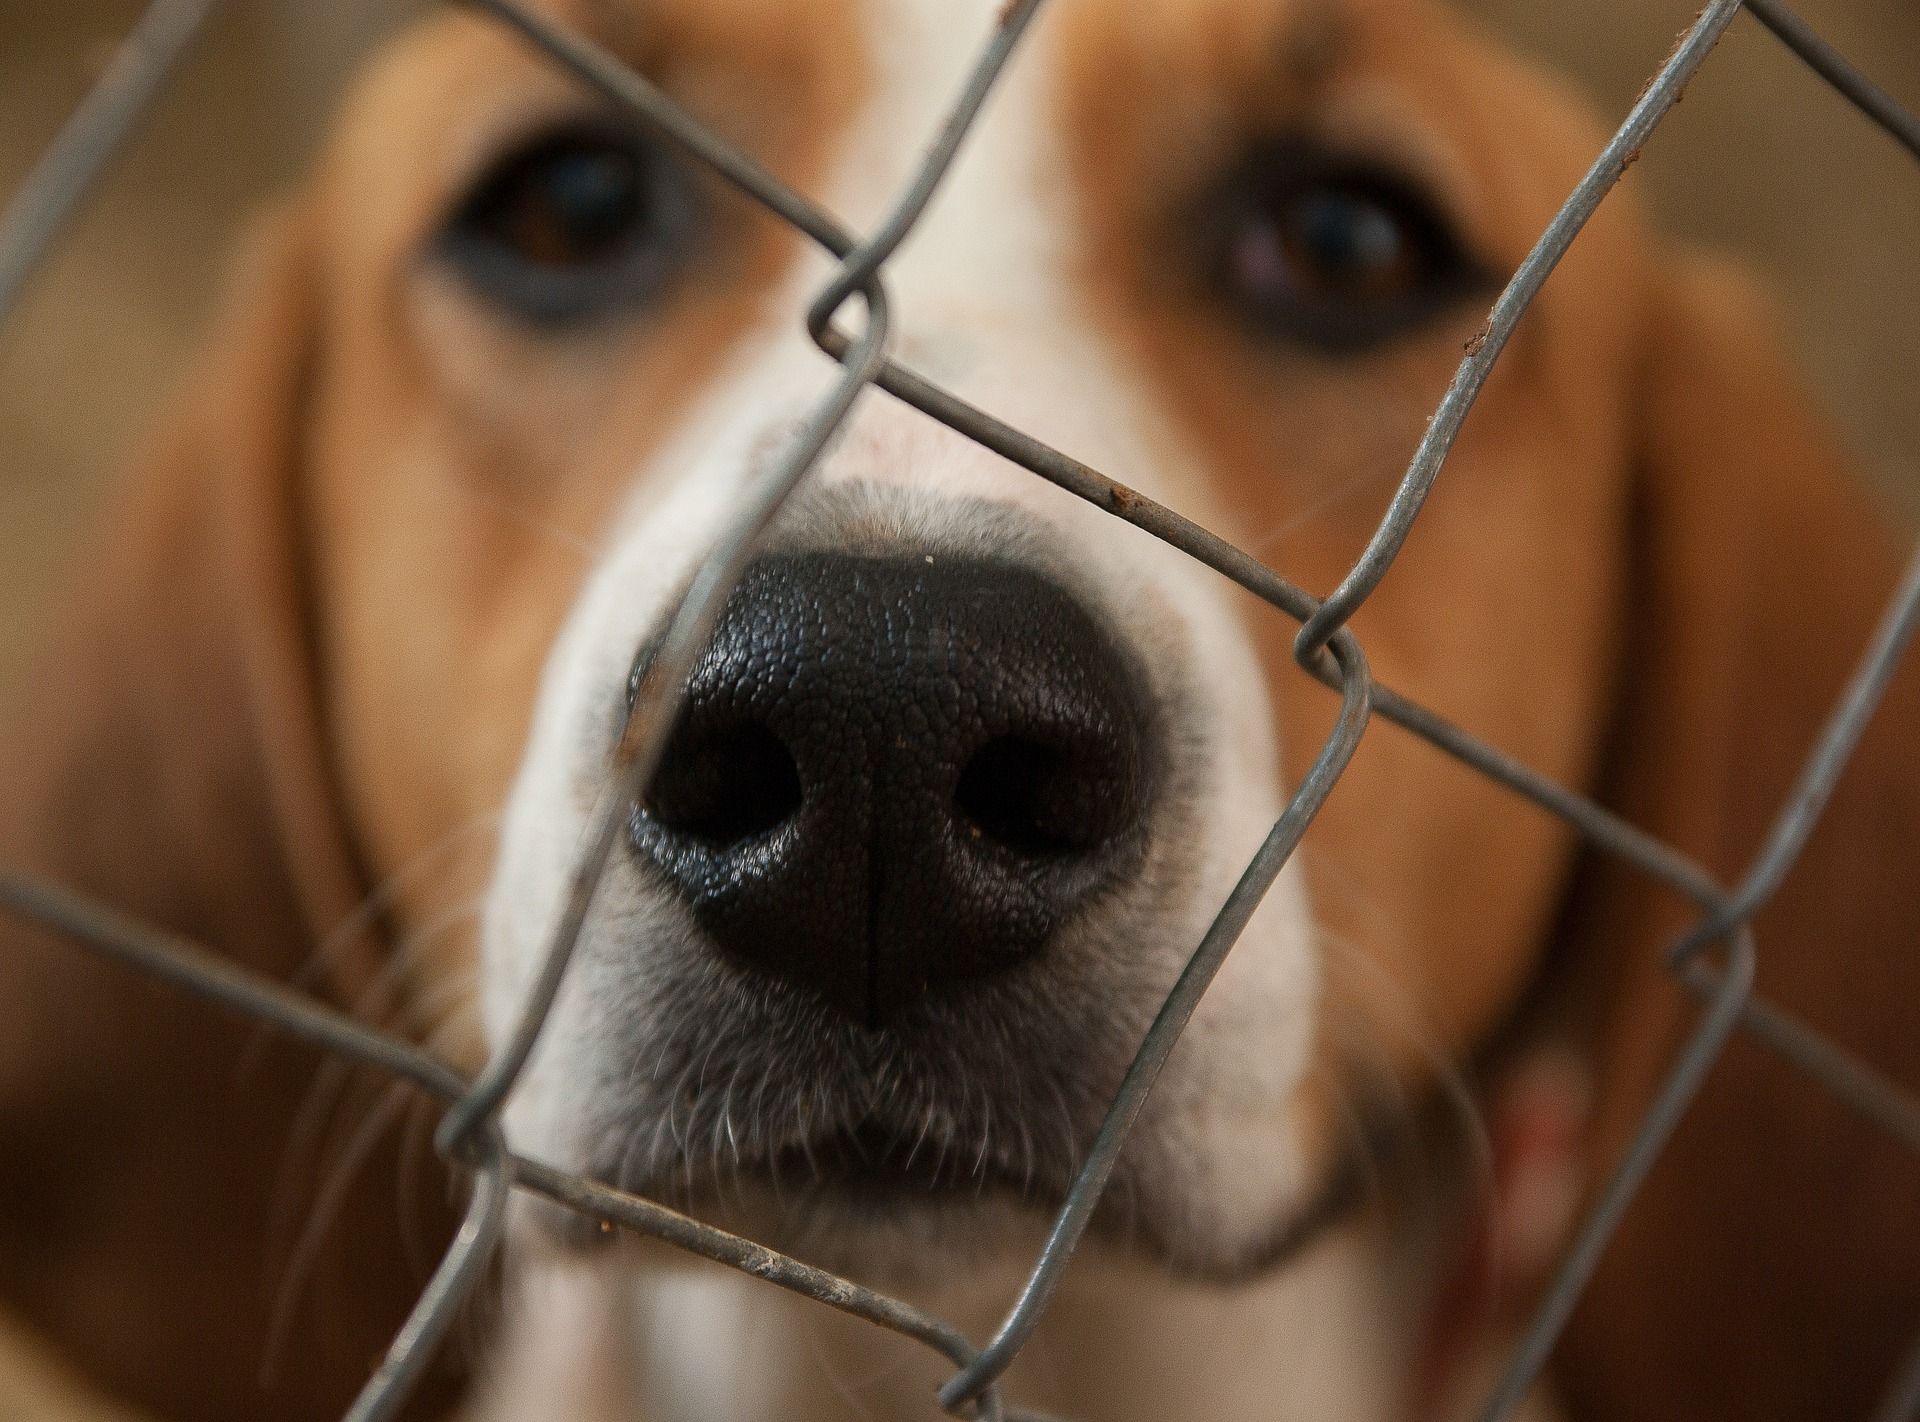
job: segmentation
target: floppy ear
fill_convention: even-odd
[[[1903,550],[1788,371],[1780,339],[1736,278],[1691,262],[1670,275],[1652,320],[1633,588],[1608,796],[1629,818],[1692,855],[1728,884],[1743,875],[1895,585]],[[1578,1416],[1675,1420],[1865,1416],[1920,1320],[1920,1171],[1911,1157],[1765,1048],[1738,1034],[1618,1233],[1560,1354],[1560,1377]],[[1844,780],[1783,888],[1756,920],[1760,991],[1911,1089],[1920,1084],[1920,678],[1910,665],[1897,676]],[[1574,960],[1598,969],[1598,1161],[1606,1164],[1624,1145],[1699,1007],[1662,968],[1663,952],[1696,914],[1630,868],[1594,862],[1575,891]]]
[[[317,295],[306,226],[287,211],[256,237],[238,289],[154,450],[114,509],[104,536],[76,562],[77,583],[40,672],[20,688],[0,754],[0,864],[42,875],[283,979],[295,976],[363,898],[363,884],[334,784],[316,690],[315,622],[303,549],[303,410],[312,396]],[[267,1222],[290,1125],[317,1069],[313,1057],[146,980],[0,915],[0,1297],[89,1374],[165,1417],[334,1417],[387,1339],[416,1277],[397,1251],[392,1154],[367,1169],[361,1208],[328,1240],[329,1261],[315,1287],[342,1290],[306,1311],[271,1394],[258,1382],[276,1287]],[[316,988],[347,1001],[375,970],[380,945],[375,924],[353,941],[332,944]]]

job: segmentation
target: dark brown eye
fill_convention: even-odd
[[[1232,183],[1217,262],[1225,297],[1256,324],[1337,352],[1366,349],[1415,326],[1483,283],[1479,271],[1436,208],[1411,185],[1386,171],[1309,154],[1265,153]]]
[[[497,161],[460,201],[439,239],[444,256],[484,295],[530,320],[560,325],[618,311],[652,294],[669,274],[682,249],[692,218],[690,194],[667,157],[630,135],[574,127],[549,134]]]

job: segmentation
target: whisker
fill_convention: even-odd
[[[447,974],[429,990],[412,996],[407,1004],[411,1035],[435,1055],[451,1059],[467,1056],[482,1034],[477,1012],[480,972],[477,964],[465,971]]]
[[[1277,546],[1294,535],[1308,530],[1328,513],[1366,493],[1385,489],[1398,479],[1405,461],[1368,461],[1368,463],[1329,480],[1324,488],[1282,520],[1258,536],[1240,544],[1249,555],[1271,562]]]
[[[638,1130],[627,1130],[617,1158],[609,1163],[604,1181],[616,1188],[639,1193],[643,1183],[650,1184],[644,1177],[639,1165],[640,1157],[650,1149],[646,1136]],[[658,1121],[651,1146],[658,1148]]]
[[[1472,1179],[1483,1184],[1491,1179],[1493,1150],[1476,1091],[1466,1069],[1430,1022],[1416,996],[1359,944],[1322,926],[1316,931],[1316,945],[1328,971],[1327,987],[1345,991],[1331,1006],[1360,1010],[1355,1020],[1360,1029],[1373,1029],[1377,1035],[1364,1039],[1381,1048],[1396,1040],[1410,1046],[1425,1064],[1468,1153],[1468,1166]],[[1339,868],[1323,856],[1316,860],[1316,873],[1339,875]],[[1391,1071],[1381,1073],[1397,1089],[1404,1092],[1407,1084]]]
[[[299,1297],[311,1279],[327,1234],[337,1222],[352,1189],[379,1142],[394,1125],[417,1089],[410,1082],[392,1082],[379,1092],[374,1103],[351,1136],[336,1163],[320,1183],[305,1224],[284,1267],[284,1278],[271,1310],[261,1367],[263,1381],[276,1377],[290,1341],[292,1320]]]
[[[857,1383],[843,1375],[836,1359],[831,1356],[821,1333],[820,1321],[810,1310],[801,1315],[804,1320],[802,1332],[810,1357],[822,1379],[843,1404],[862,1422],[876,1422],[877,1415],[869,1404],[859,1394],[859,1390],[871,1389],[899,1369],[898,1358]]]
[[[1471,1080],[1434,1030],[1426,1025],[1417,1000],[1378,961],[1355,944],[1323,929],[1318,936],[1329,989],[1330,1022],[1340,1023],[1339,1008],[1353,1014],[1346,1024],[1356,1046],[1370,1050],[1379,1063],[1366,1112],[1351,1098],[1347,1073],[1364,1064],[1364,1052],[1344,1052],[1345,1068],[1327,1063],[1321,1075],[1349,1119],[1360,1146],[1371,1195],[1380,1197],[1387,1179],[1383,1145],[1365,1117],[1416,1123],[1422,1104],[1401,1072],[1382,1060],[1393,1042],[1408,1046],[1425,1066],[1456,1143],[1465,1149],[1460,1162],[1474,1192],[1484,1192],[1494,1180],[1492,1142]],[[1430,1149],[1396,1153],[1418,1187],[1406,1193],[1419,1204],[1419,1218],[1429,1227],[1446,1227],[1441,1215],[1454,1191],[1435,1188],[1437,1160]],[[1415,1129],[1404,1133],[1418,1143],[1434,1144]],[[1391,1116],[1382,1116],[1380,1107],[1391,1102]]]
[[[322,1061],[293,1116],[276,1170],[267,1225],[270,1257],[279,1257],[284,1249],[288,1270],[310,1268],[299,1262],[313,1232],[313,1220],[322,1207],[317,1200],[309,1202],[305,1186],[310,1179],[326,1179],[334,1167],[328,1166],[331,1136],[356,1082],[373,1083],[383,1079],[369,1068],[330,1057]],[[478,912],[479,899],[452,908],[411,935],[350,1010],[363,1016],[367,998],[385,991],[385,981],[401,972],[410,958],[429,942]],[[433,993],[422,1016],[427,1021],[442,1015],[442,1003],[470,996],[477,973],[454,974]],[[265,1366],[277,1368],[280,1357],[270,1354]],[[285,1323],[278,1311],[269,1332]],[[290,1291],[283,1285],[280,1295],[287,1299]],[[375,1025],[393,1025],[375,1018]]]
[[[396,1208],[401,1226],[401,1245],[410,1274],[416,1281],[423,1282],[429,1277],[435,1261],[420,1230],[422,1210],[419,1185],[426,1172],[433,1125],[437,1119],[437,1103],[418,1096],[409,1107],[401,1126],[401,1149],[397,1165]]]
[[[497,829],[505,810],[498,805],[460,822],[386,877],[365,896],[327,934],[288,979],[288,985],[299,990],[311,989],[316,979],[345,953],[361,935],[371,930],[377,918],[391,908],[401,892],[419,882],[429,870],[443,869],[453,853],[470,847],[477,835]],[[271,1029],[262,1026],[250,1042],[246,1055],[249,1059],[257,1049],[260,1035]]]
[[[1364,1198],[1379,1201],[1385,1194],[1385,1165],[1381,1158],[1377,1134],[1370,1126],[1370,1115],[1357,1102],[1346,1074],[1335,1065],[1315,1062],[1308,1074],[1308,1080],[1325,1088],[1340,1115],[1344,1135],[1352,1144],[1351,1155],[1360,1174],[1359,1188]]]
[[[451,481],[453,490],[468,502],[482,505],[511,521],[520,528],[540,536],[553,545],[578,555],[582,565],[587,566],[604,560],[610,550],[606,543],[548,518],[539,516],[509,497],[503,490],[483,487],[473,480],[463,477]]]
[[[368,1069],[340,1058],[324,1057],[291,1120],[276,1174],[268,1229],[270,1241],[290,1238],[297,1232],[292,1217],[300,1207],[299,1170],[303,1162],[316,1161],[325,1153],[322,1142],[354,1079],[370,1074]],[[433,941],[478,913],[482,902],[477,898],[452,907],[408,936],[348,1011],[379,1028],[395,1027],[390,1008],[374,1015],[368,1000],[387,991],[389,985],[412,967],[411,961]],[[453,975],[434,992],[428,1007],[418,1015],[430,1020],[440,1014],[439,998],[451,992],[470,994],[477,980],[477,971]]]

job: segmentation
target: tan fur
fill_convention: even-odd
[[[484,359],[529,373],[509,406],[488,407],[468,367],[480,336],[441,317],[418,275],[418,250],[484,140],[583,100],[545,62],[483,22],[455,16],[421,25],[366,77],[305,195],[265,230],[205,361],[78,576],[79,589],[7,742],[0,858],[184,931],[260,970],[419,1031],[444,1024],[435,1045],[471,1062],[477,1046],[461,1003],[417,1017],[407,1002],[472,975],[471,895],[489,854],[487,823],[510,779],[546,642],[584,572],[597,523],[677,398],[706,378],[800,242],[738,200],[716,192],[727,237],[648,342],[560,372],[497,340]],[[335,1418],[399,1321],[446,1226],[441,1172],[412,1170],[407,1211],[395,1212],[400,1147],[390,1134],[363,1166],[291,1315],[297,1336],[263,1391],[260,1373],[295,1242],[275,1210],[308,1208],[339,1151],[288,1155],[320,1069],[319,1059],[8,921],[0,961],[0,1294],[87,1372],[166,1417]],[[656,60],[685,56],[700,112],[802,186],[858,82],[858,47],[839,45],[833,66],[798,66],[778,47],[718,85],[693,62],[723,37],[714,12],[688,6],[685,47],[670,24],[653,36]]]
[[[1364,545],[1485,307],[1471,302],[1427,334],[1345,361],[1299,353],[1244,329],[1207,293],[1166,275],[1191,194],[1172,178],[1193,148],[1212,153],[1287,121],[1342,142],[1342,120],[1386,89],[1439,181],[1479,242],[1503,264],[1518,262],[1601,142],[1561,93],[1429,5],[1357,6],[1340,28],[1331,65],[1302,91],[1285,68],[1256,67],[1239,46],[1211,45],[1205,69],[1166,64],[1135,11],[1074,7],[1076,68],[1064,89],[1090,235],[1081,270],[1116,338],[1149,370],[1188,434],[1209,453],[1240,543],[1306,589],[1331,589]],[[1618,558],[1628,492],[1635,344],[1642,337],[1653,267],[1628,194],[1615,195],[1508,348],[1394,571],[1354,624],[1377,677],[1560,781],[1584,783],[1593,773],[1612,693],[1624,569]],[[1334,937],[1359,945],[1411,993],[1448,1050],[1466,1051],[1510,1003],[1552,914],[1573,844],[1561,827],[1396,729],[1371,734],[1305,844],[1319,909]],[[1275,612],[1249,608],[1250,627],[1265,653],[1297,777],[1331,723],[1334,699],[1291,665],[1292,622]],[[1420,1042],[1387,1042],[1399,1069],[1416,1071]],[[1282,52],[1287,31],[1276,30],[1261,52]]]
[[[718,232],[690,277],[638,333],[619,327],[558,359],[542,338],[504,333],[419,272],[418,249],[488,143],[589,102],[552,64],[494,26],[460,16],[422,27],[364,82],[349,126],[320,170],[314,207],[328,303],[324,334],[334,373],[312,418],[314,517],[323,600],[335,611],[330,713],[350,794],[380,864],[406,865],[498,808],[525,738],[526,720],[543,657],[630,474],[747,328],[770,317],[765,295],[805,241],[715,180],[707,185]],[[807,188],[857,91],[861,54],[833,6],[814,6],[807,33],[834,53],[802,62],[796,32],[765,23],[765,5],[678,6],[605,36],[703,119],[796,187]],[[437,901],[408,903],[415,920],[451,912],[487,865],[486,836],[474,836],[464,871],[430,876]],[[433,957],[444,974],[469,957],[470,936],[453,932]],[[398,636],[393,611],[413,609]]]
[[[265,231],[229,316],[94,558],[3,755],[0,862],[25,865],[349,1005],[397,972],[413,1005],[472,971],[463,907],[486,864],[486,823],[514,771],[542,658],[629,473],[755,322],[800,239],[718,190],[721,238],[648,328],[552,353],[474,321],[417,263],[444,201],[500,138],[580,101],[543,60],[468,16],[422,25],[369,75],[310,185]],[[1651,240],[1627,191],[1614,195],[1521,327],[1399,563],[1354,624],[1380,678],[1556,779],[1589,789],[1727,876],[1750,855],[1893,578],[1892,549],[1741,296]],[[1383,354],[1332,362],[1259,344],[1167,272],[1187,183],[1237,140],[1297,121],[1350,145],[1387,145],[1452,204],[1479,248],[1509,266],[1527,249],[1601,140],[1565,95],[1428,3],[1195,0],[1171,9],[1062,0],[1073,66],[1058,83],[1084,240],[1074,267],[1106,330],[1200,450],[1235,539],[1311,590],[1331,588],[1368,533],[1477,320],[1474,307]],[[7,923],[0,960],[0,1296],[94,1380],[163,1417],[333,1417],[415,1293],[394,1202],[399,1150],[378,1148],[299,1315],[303,1337],[264,1396],[255,1379],[285,1245],[269,1228],[277,1164],[317,1063],[144,982]],[[1629,1221],[1561,1353],[1571,1417],[1697,1419],[1860,1415],[1920,1308],[1913,1166],[1756,1048],[1736,1045]],[[1624,1143],[1692,1011],[1656,957],[1687,913],[1627,870],[1583,856],[1566,829],[1394,729],[1376,725],[1305,848],[1327,934],[1378,967],[1450,1054],[1481,1045],[1557,947],[1575,969],[1580,1035],[1599,1080],[1595,1166]],[[1920,834],[1920,678],[1904,675],[1802,865],[1759,923],[1762,987],[1919,1088],[1920,919],[1908,880]],[[856,16],[838,3],[682,2],[635,20],[608,2],[572,14],[803,190],[861,92]],[[1331,698],[1290,667],[1291,623],[1249,607],[1296,776],[1331,718]],[[1417,1092],[1430,1086],[1418,1036],[1336,1004],[1322,1055],[1343,1071],[1356,1034]],[[371,918],[353,912],[377,886],[437,853],[454,867],[400,881]],[[470,1061],[479,1047],[458,1002],[440,1045]],[[411,1223],[430,1245],[447,1221],[430,1202]]]
[[[1615,192],[1521,325],[1395,569],[1353,624],[1381,679],[1563,783],[1620,787],[1632,816],[1731,879],[1745,866],[1895,577],[1891,541],[1777,359],[1778,337],[1729,283],[1648,249],[1630,191]],[[1474,325],[1331,370],[1252,347],[1192,292],[1159,278],[1170,233],[1165,173],[1225,142],[1221,127],[1271,114],[1340,115],[1343,92],[1388,86],[1436,147],[1437,186],[1471,192],[1467,221],[1506,262],[1518,261],[1602,141],[1566,98],[1430,5],[1353,6],[1333,65],[1304,92],[1265,71],[1252,98],[1221,112],[1217,96],[1244,88],[1247,46],[1217,42],[1167,64],[1132,11],[1077,7],[1079,73],[1065,87],[1087,206],[1124,219],[1095,226],[1084,270],[1120,338],[1151,366],[1191,436],[1211,447],[1244,544],[1308,589],[1332,588],[1365,541]],[[1865,1413],[1920,1312],[1910,1159],[1761,1048],[1740,1043],[1634,1214],[1568,1342],[1576,1416],[1692,1419]],[[1687,922],[1686,909],[1617,866],[1591,863],[1569,888],[1570,838],[1558,824],[1397,730],[1376,727],[1306,841],[1320,915],[1403,985],[1449,1049],[1466,1051],[1506,1014],[1562,904],[1574,903],[1570,955],[1615,965],[1596,1165],[1610,1161],[1628,1138],[1695,1008],[1659,967],[1659,951]],[[1909,1086],[1920,1084],[1911,1011],[1920,987],[1909,948],[1920,925],[1904,880],[1920,837],[1914,744],[1916,676],[1906,673],[1790,887],[1760,921],[1761,983]],[[1254,609],[1286,726],[1326,728],[1330,696],[1289,667],[1292,623]],[[1418,1078],[1424,1041],[1390,1035],[1384,1045]],[[1241,32],[1247,7],[1225,5],[1214,33]],[[1318,742],[1295,734],[1295,761]]]
[[[1604,783],[1628,814],[1730,880],[1744,872],[1864,643],[1898,572],[1897,548],[1780,356],[1781,338],[1748,289],[1723,271],[1687,263],[1669,271],[1661,292],[1662,334],[1650,347],[1633,601],[1633,665]],[[1868,1415],[1920,1317],[1920,1235],[1912,1205],[1920,1170],[1911,1157],[1765,1048],[1736,1040],[1609,1253],[1564,1350],[1564,1376],[1578,1416],[1674,1419]],[[1760,989],[1913,1091],[1920,1087],[1920,1036],[1912,1029],[1920,969],[1912,950],[1920,920],[1910,878],[1920,827],[1920,674],[1901,672],[1806,851],[1756,924]],[[1659,969],[1658,951],[1688,919],[1670,896],[1610,867],[1594,866],[1581,884],[1568,949],[1601,972],[1599,1154],[1606,1159],[1626,1138],[1697,1007]]]

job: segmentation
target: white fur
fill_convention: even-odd
[[[1154,414],[1152,392],[1099,341],[1064,272],[1072,210],[1047,100],[1055,59],[1043,15],[928,215],[889,268],[901,358],[989,410],[1205,522],[1211,516],[1195,458]],[[810,261],[792,284],[789,322],[747,340],[672,442],[635,475],[631,499],[550,658],[522,771],[510,803],[484,928],[484,1016],[496,1041],[508,1030],[553,922],[584,819],[604,778],[607,724],[634,655],[763,457],[826,389],[835,372],[801,333],[799,316],[825,268]],[[927,1416],[939,1360],[750,1279],[631,1245],[594,1264],[526,1262],[510,1299],[521,1335],[504,1353],[493,1415],[507,1422],[564,1414],[615,1418],[694,1421]],[[1013,1390],[1087,1417],[1383,1419],[1388,1412],[1398,1335],[1366,1243],[1339,1236],[1277,1274],[1232,1291],[1169,1284],[1160,1271],[1088,1251]],[[879,394],[869,394],[815,476],[821,484],[860,480],[996,501],[1059,533],[1086,579],[1135,625],[1183,648],[1211,728],[1198,873],[1170,940],[1146,945],[1168,984],[1283,804],[1270,711],[1253,655],[1214,574]],[[1303,881],[1289,867],[1268,897],[1174,1056],[1137,1131],[1188,1170],[1187,1186],[1225,1226],[1252,1231],[1298,1202],[1310,1184],[1294,1120],[1319,988]],[[877,221],[910,171],[992,22],[997,0],[876,0],[867,6],[879,88],[820,198],[861,226]],[[590,1015],[597,938],[677,931],[676,910],[651,901],[616,854],[574,975],[507,1117],[515,1147],[568,1166],[570,1094],[597,1069]],[[960,1257],[934,1261],[918,1299],[982,1337],[1012,1299],[1019,1276],[1001,1263],[981,1273]]]

